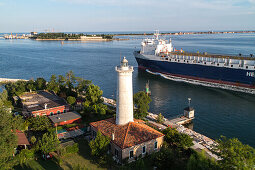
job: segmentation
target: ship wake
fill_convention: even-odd
[[[164,74],[156,72],[153,72],[147,69],[146,68],[146,72],[147,72],[154,75],[158,75],[166,79],[173,80],[171,81],[182,82],[197,85],[209,87],[216,88],[224,89],[229,90],[240,92],[248,93],[251,94],[255,94],[255,89],[247,88],[233,85],[223,84],[216,83],[212,82],[208,82],[192,79],[191,79],[180,77]]]

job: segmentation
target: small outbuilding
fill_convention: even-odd
[[[74,111],[72,112],[68,112],[64,113],[51,116],[48,116],[54,125],[55,126],[64,125],[66,124],[77,123],[81,121],[81,115],[78,113]]]
[[[30,144],[26,136],[22,131],[16,130],[16,134],[17,138],[18,142],[17,140],[18,148],[19,149],[26,149],[28,145],[29,147],[30,145]]]

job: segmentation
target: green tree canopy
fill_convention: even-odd
[[[85,95],[83,94],[87,91],[86,90],[88,87],[92,82],[90,80],[86,80],[82,78],[78,77],[76,77],[78,83],[76,87],[76,89],[79,95]]]
[[[76,98],[72,96],[68,96],[67,99],[68,104],[72,105],[76,102]]]
[[[165,138],[164,138],[167,143],[172,146],[174,145],[178,147],[186,149],[192,146],[193,144],[193,139],[189,136],[185,134],[181,133],[179,133],[176,129],[168,128],[163,131],[164,135],[165,133]]]
[[[200,152],[202,153],[197,152],[193,153],[190,157],[187,164],[187,170],[216,170],[220,169],[216,161],[208,158],[208,156],[207,158],[204,151]]]
[[[36,89],[39,90],[45,90],[46,88],[46,80],[43,78],[37,78],[36,82],[35,80]]]
[[[13,133],[17,130],[15,129],[13,129],[12,120],[13,118],[10,113],[6,112],[7,111],[0,107],[0,167],[4,169],[6,164],[10,159],[11,158],[14,151],[14,149],[17,145],[17,138],[15,134]]]
[[[31,130],[38,131],[44,131],[52,127],[51,123],[48,117],[46,116],[39,116],[35,117],[31,117],[28,119]]]
[[[102,103],[103,99],[102,101],[102,96],[103,92],[104,91],[100,90],[99,86],[92,84],[91,85],[90,84],[86,90],[86,98],[85,96],[86,102],[87,100],[90,104],[91,105]]]
[[[134,95],[134,104],[137,108],[135,112],[135,118],[140,119],[145,117],[149,114],[147,113],[149,109],[149,103],[151,102],[151,98],[147,95],[146,94],[145,92],[141,91],[140,91],[135,94]]]
[[[237,138],[229,139],[223,136],[220,136],[222,137],[218,140],[217,141],[219,145],[218,144],[217,150],[220,151],[215,153],[219,154],[217,155],[223,159],[219,161],[218,161],[222,169],[226,169],[230,170],[235,169],[244,169],[242,170],[249,169],[254,169],[255,167],[255,149],[248,145],[242,144]]]
[[[96,138],[94,140],[90,141],[89,145],[91,149],[91,155],[101,159],[105,156],[108,149],[108,146],[110,142],[110,138],[106,136],[102,135],[103,134],[99,131],[98,130]]]
[[[52,91],[57,94],[59,91],[60,90],[59,85],[57,81],[57,77],[53,74],[50,79],[50,80],[47,85],[47,90]]]
[[[26,83],[26,87],[27,91],[35,91],[36,90],[36,86],[34,81],[33,80],[30,80]]]
[[[43,151],[42,152],[42,153],[47,154],[51,152],[56,151],[57,148],[60,142],[57,137],[58,136],[54,133],[53,133],[47,132],[49,133],[44,133],[41,140],[37,143],[39,143],[39,150]]]
[[[159,123],[163,123],[164,121],[164,117],[160,112],[159,115],[157,117],[157,122]]]

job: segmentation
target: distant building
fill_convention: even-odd
[[[104,39],[100,36],[80,36],[80,39],[83,40],[101,40]]]
[[[95,122],[90,123],[91,129],[91,137],[95,138],[99,130],[102,134],[111,138],[110,146],[110,150],[114,158],[118,162],[122,162],[122,160],[126,159],[130,162],[136,160],[139,156],[143,157],[147,154],[150,154],[157,151],[162,147],[164,135],[160,132],[146,125],[144,122],[145,121],[133,119],[133,98],[132,77],[133,67],[128,65],[128,61],[124,58],[119,67],[115,67],[118,74],[117,79],[117,98],[116,119],[112,118]]]
[[[67,103],[64,99],[46,91],[37,91],[39,92],[26,93],[20,96],[19,97],[21,101],[23,108],[22,114],[26,117],[33,116],[48,116],[57,114],[64,113],[69,111],[69,107]]]
[[[72,112],[67,112],[62,114],[52,115],[54,116],[49,116],[50,119],[54,125],[54,126],[58,126],[68,124],[81,122],[81,115],[78,113],[74,111]]]
[[[36,32],[31,32],[32,37],[33,36],[39,34]]]

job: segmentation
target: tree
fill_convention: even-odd
[[[33,80],[29,80],[26,85],[27,92],[28,91],[35,91],[36,89],[35,82]]]
[[[37,78],[36,82],[35,80],[36,89],[39,90],[45,90],[46,88],[46,80],[43,78]]]
[[[190,157],[187,164],[187,169],[190,170],[215,170],[220,169],[218,165],[217,166],[217,162],[213,160],[206,157],[204,150],[203,149],[201,153],[197,152],[193,153]]]
[[[47,85],[47,90],[52,91],[57,94],[59,91],[60,90],[59,85],[57,81],[57,77],[53,74],[50,79],[50,80]]]
[[[185,169],[185,160],[183,160],[182,156],[176,151],[166,145],[163,145],[159,152],[154,153],[152,156],[154,164],[157,168],[157,169],[161,170],[172,169]]]
[[[255,149],[248,145],[245,145],[240,142],[237,138],[229,139],[228,139],[222,135],[221,137],[218,141],[217,139],[218,145],[216,151],[218,152],[216,152],[220,158],[222,158],[223,159],[218,161],[221,168],[224,169],[254,169],[255,163]]]
[[[83,95],[86,91],[86,90],[91,83],[91,81],[90,80],[86,80],[82,78],[78,77],[76,77],[76,79],[78,83],[76,87],[77,92],[79,95]]]
[[[14,149],[17,145],[17,138],[15,134],[13,133],[17,130],[15,129],[13,129],[12,123],[12,119],[13,117],[1,107],[0,108],[0,167],[4,169],[5,169],[6,164],[11,158],[14,151]]]
[[[103,159],[104,156],[106,156],[106,153],[108,149],[108,146],[110,142],[110,138],[106,136],[102,135],[103,134],[99,131],[98,130],[96,138],[94,140],[90,141],[89,145],[91,149],[91,155],[96,157],[97,158]]]
[[[103,92],[104,91],[100,90],[99,86],[92,84],[91,85],[90,84],[86,90],[86,98],[85,96],[86,102],[87,100],[90,104],[91,105],[98,104],[103,102],[102,97]]]
[[[36,140],[37,140],[35,136],[32,136],[30,140],[32,144],[35,144]]]
[[[175,146],[186,149],[192,146],[193,144],[193,139],[189,136],[186,134],[180,133],[175,129],[168,128],[163,131],[164,135],[165,133],[165,138],[164,138],[167,143],[172,146]]]
[[[72,105],[76,102],[76,98],[71,96],[68,96],[67,99],[68,104]]]
[[[42,153],[47,154],[51,152],[56,151],[57,148],[60,142],[58,139],[56,134],[55,133],[51,133],[47,132],[49,133],[44,133],[41,140],[37,143],[39,143],[39,149],[40,151],[41,149]]]
[[[137,92],[134,96],[134,103],[137,108],[135,112],[135,118],[140,119],[145,117],[149,114],[147,113],[149,109],[149,103],[151,102],[151,98],[148,95],[147,96],[145,92],[141,91],[139,92]]]
[[[28,119],[30,126],[31,130],[38,131],[44,131],[48,129],[52,126],[50,121],[48,117],[44,116],[39,116],[35,117],[32,117]]]
[[[29,160],[34,158],[35,156],[35,150],[33,149],[27,150],[29,149],[25,149],[21,150],[21,151],[17,156],[17,160],[18,158],[19,162],[21,165],[25,163]]]
[[[163,123],[164,121],[164,117],[160,112],[159,115],[157,117],[157,122],[159,123]]]

